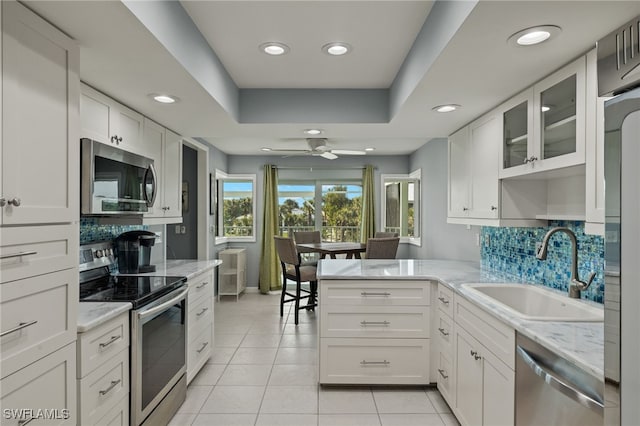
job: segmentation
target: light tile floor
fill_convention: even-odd
[[[212,357],[188,387],[186,400],[172,420],[169,426],[245,426],[437,426],[459,425],[437,390],[431,387],[322,387],[317,384],[317,352],[316,313],[300,310],[300,323],[295,327],[292,303],[286,304],[284,317],[279,317],[279,296],[248,293],[241,296],[238,302],[233,298],[225,298],[215,304],[215,344]]]

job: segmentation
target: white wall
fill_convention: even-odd
[[[447,224],[447,143],[447,139],[433,139],[409,156],[409,167],[410,171],[422,168],[421,189],[421,205],[422,247],[410,246],[410,257],[422,259],[447,259],[480,261],[480,250],[476,243],[475,234],[480,232],[479,227],[472,227],[468,231],[464,225]]]

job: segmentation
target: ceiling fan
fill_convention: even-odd
[[[306,141],[309,147],[308,149],[278,149],[264,148],[265,151],[287,153],[286,157],[290,156],[303,155],[320,156],[326,159],[332,160],[338,158],[338,155],[366,155],[366,151],[355,150],[330,149],[327,145],[327,138],[307,138]]]

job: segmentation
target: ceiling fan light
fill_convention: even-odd
[[[302,132],[308,135],[312,135],[314,136],[319,135],[323,133],[323,130],[321,129],[306,129]]]

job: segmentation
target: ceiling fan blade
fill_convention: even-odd
[[[331,153],[345,155],[366,155],[366,153],[365,151],[353,150],[345,150],[337,149],[333,149],[332,148]]]
[[[326,151],[328,152],[323,152],[320,156],[326,159],[332,160],[338,158],[338,156],[331,152]]]

